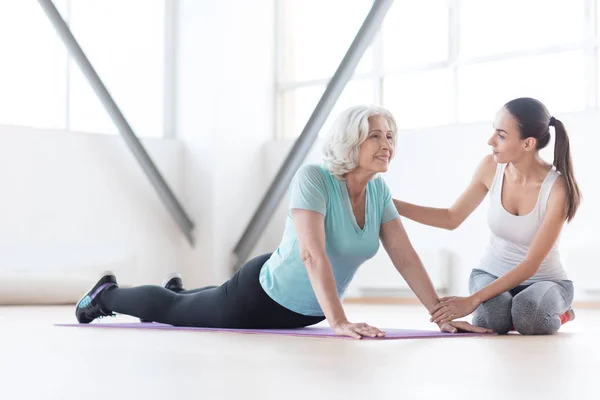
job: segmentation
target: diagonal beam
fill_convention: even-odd
[[[118,129],[123,138],[162,201],[189,242],[193,247],[194,241],[193,232],[194,224],[184,210],[137,137],[107,89],[101,80],[66,23],[51,0],[38,0],[38,1],[66,47],[79,66],[82,72],[104,106],[106,111]]]
[[[247,259],[253,249],[290,184],[295,173],[306,157],[318,136],[319,132],[346,85],[367,48],[374,38],[394,0],[376,0],[336,71],[304,128],[267,191],[246,229],[233,250],[234,258],[234,270],[238,269]]]

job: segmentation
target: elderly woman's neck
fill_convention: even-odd
[[[359,169],[355,169],[345,175],[346,184],[350,198],[353,199],[359,198],[363,196],[365,192],[368,183],[376,174],[372,172]]]

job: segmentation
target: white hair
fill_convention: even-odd
[[[369,123],[368,118],[372,116],[382,116],[387,122],[392,132],[394,144],[396,142],[397,134],[397,126],[394,118],[388,110],[382,107],[373,105],[361,105],[352,107],[343,111],[335,120],[326,138],[323,149],[324,160],[331,173],[338,179],[343,179],[343,175],[351,171],[358,166],[359,158],[359,150],[360,146],[367,138],[369,130]]]

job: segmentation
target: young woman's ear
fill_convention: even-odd
[[[530,151],[535,150],[537,145],[537,141],[535,138],[531,137],[528,138],[524,140],[525,144],[524,148],[526,151]]]

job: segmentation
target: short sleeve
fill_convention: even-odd
[[[383,178],[379,177],[383,201],[383,205],[382,224],[386,223],[400,217],[399,214],[393,202],[390,190]]]
[[[290,191],[290,204],[289,209],[301,209],[315,211],[320,213],[326,216],[326,208],[327,200],[325,181],[318,165],[304,165],[298,169],[291,184]]]

